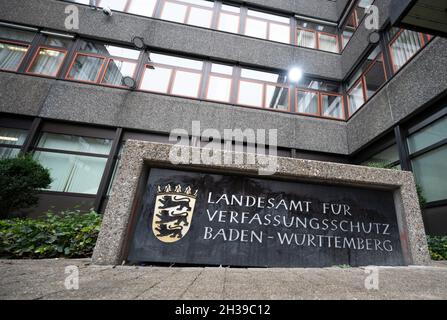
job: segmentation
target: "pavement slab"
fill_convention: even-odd
[[[42,260],[0,260],[0,300],[28,299],[32,300],[49,299],[77,299],[112,300],[117,299],[132,300],[139,299],[162,300],[271,300],[309,300],[347,299],[352,300],[375,299],[447,299],[447,262],[435,262],[429,266],[351,268],[347,267],[317,268],[272,268],[268,269],[256,268],[192,267],[130,266],[97,266],[92,264],[90,259],[46,259]],[[78,268],[79,280],[79,288],[69,290],[65,287],[66,279],[70,274],[65,271],[68,266]],[[377,274],[377,288],[368,289],[365,284],[372,273]]]

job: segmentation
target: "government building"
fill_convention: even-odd
[[[28,216],[36,217],[50,209],[57,211],[77,207],[105,213],[127,141],[134,140],[173,145],[169,137],[173,129],[190,130],[194,121],[200,122],[201,129],[213,128],[221,132],[225,129],[277,130],[277,157],[312,160],[332,164],[371,165],[412,172],[426,202],[423,209],[424,228],[428,235],[447,235],[447,38],[447,6],[445,1],[363,0],[249,0],[245,1],[167,0],[0,0],[0,158],[16,157],[20,152],[29,153],[50,171],[53,180],[49,188],[40,192],[38,206],[26,212]],[[190,134],[191,143],[200,143],[201,137]],[[337,223],[343,227],[343,217],[337,217]],[[381,202],[374,196],[371,200]]]

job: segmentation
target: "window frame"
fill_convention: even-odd
[[[228,75],[223,74],[210,71],[207,77],[204,96],[207,101],[217,102],[222,103],[228,103],[228,104],[232,103],[233,99],[233,95],[234,87],[235,80],[233,75]],[[208,94],[209,90],[210,82],[211,77],[216,77],[230,80],[230,88],[229,97],[228,101],[219,100],[213,99],[208,98]],[[233,70],[233,74],[234,74],[234,68]]]
[[[341,120],[345,120],[347,119],[346,115],[344,98],[343,94],[328,92],[319,91],[320,109],[321,113],[320,117],[323,118]],[[329,116],[325,116],[323,110],[323,101],[322,103],[323,97],[324,95],[329,96],[335,96],[340,98],[341,104],[342,116],[341,118],[337,117]]]
[[[427,44],[423,33],[406,29],[402,28],[400,28],[400,29],[392,38],[387,45],[387,50],[388,50],[392,69],[394,74],[397,74],[397,72],[405,67]],[[416,32],[421,41],[421,47],[417,50],[415,52],[412,56],[408,58],[406,62],[400,67],[396,69],[395,61],[394,61],[392,45],[395,43],[400,36],[404,31]]]
[[[65,191],[47,190],[47,189],[38,191],[41,193],[52,194],[61,194],[69,196],[78,196],[82,197],[95,198],[100,195],[100,191],[101,183],[107,170],[107,163],[112,155],[112,150],[114,142],[114,138],[108,137],[104,134],[93,135],[89,132],[86,132],[86,134],[81,134],[82,132],[78,131],[83,127],[76,127],[72,133],[70,129],[64,131],[54,130],[53,126],[50,122],[48,128],[44,125],[44,126],[37,136],[33,148],[32,146],[32,151],[33,157],[36,152],[47,153],[65,154],[73,156],[83,156],[88,157],[101,158],[106,159],[103,172],[98,187],[96,194],[88,193],[84,193]],[[41,147],[38,147],[38,144],[41,138],[44,133],[59,135],[73,136],[77,137],[110,140],[111,142],[110,150],[108,154],[102,154],[78,151],[65,150]],[[103,131],[102,129],[99,130]]]
[[[32,75],[45,77],[50,78],[57,78],[59,75],[69,54],[69,50],[67,49],[60,48],[44,45],[38,45],[34,54],[24,73]],[[38,56],[41,49],[47,49],[53,51],[63,52],[64,53],[64,57],[61,61],[55,74],[53,75],[42,74],[34,72],[30,72],[30,70]]]
[[[317,42],[318,50],[331,53],[336,53],[340,53],[339,39],[338,35],[337,35],[322,31],[317,31]],[[336,40],[336,50],[335,52],[333,51],[325,50],[321,49],[320,40],[320,36],[322,35],[329,36],[335,38]]]
[[[138,89],[144,92],[147,92],[172,96],[179,97],[187,98],[200,99],[200,95],[201,91],[204,74],[204,65],[203,65],[201,70],[195,69],[186,68],[170,65],[163,64],[159,63],[152,62],[144,64],[143,72],[141,78],[139,82]],[[166,93],[157,91],[152,91],[141,87],[144,81],[146,75],[146,71],[149,66],[153,67],[158,66],[158,67],[171,70],[171,74],[170,76]],[[200,76],[198,91],[196,96],[181,95],[172,93],[173,86],[174,84],[177,71],[181,71],[186,72],[199,74]],[[204,64],[206,63],[203,60],[202,62]]]
[[[235,34],[242,34],[241,29],[241,13],[237,13],[228,11],[224,9],[220,8],[220,9],[217,15],[216,26],[215,30],[228,33]],[[221,18],[222,13],[224,14],[236,16],[238,19],[238,23],[237,32],[235,33],[228,31],[219,29],[219,25]]]
[[[201,28],[205,28],[212,29],[215,9],[215,4],[211,7],[202,6],[195,4],[174,0],[163,0],[160,2],[162,2],[160,11],[159,18],[165,21],[167,21],[175,23],[179,23],[188,25]],[[166,3],[167,3],[169,2],[184,6],[186,7],[186,10],[185,15],[183,19],[183,22],[179,22],[165,19],[162,18],[163,12],[165,11]],[[188,21],[190,16],[191,8],[196,8],[206,10],[211,12],[211,19],[210,23],[208,27],[200,26],[188,23],[187,21]]]
[[[76,51],[64,78],[67,80],[91,84],[99,84],[98,81],[100,79],[102,74],[104,70],[105,61],[107,61],[107,57],[106,57],[102,55],[91,53],[87,53],[80,51]],[[88,80],[81,80],[74,78],[69,77],[69,75],[78,56],[84,56],[98,58],[102,60],[102,63],[100,68],[94,81]]]
[[[295,98],[296,102],[295,113],[301,115],[309,116],[327,119],[337,120],[341,121],[345,121],[346,119],[344,100],[343,94],[333,92],[302,88],[295,88]],[[323,102],[322,104],[323,95],[330,96],[335,96],[340,98],[341,102],[342,118],[335,117],[331,116],[327,116],[323,115]],[[299,111],[299,100],[298,93],[300,92],[311,93],[316,94],[317,98],[317,114],[302,112]]]
[[[235,103],[237,105],[247,107],[259,109],[263,109],[271,111],[284,112],[289,112],[290,114],[292,108],[291,103],[292,99],[291,98],[291,93],[292,89],[291,86],[285,83],[284,84],[271,82],[242,77],[239,77],[237,84],[237,91]],[[241,81],[246,82],[260,84],[262,85],[262,105],[258,106],[245,104],[239,102]],[[272,109],[267,107],[267,85],[286,88],[288,89],[288,106],[287,110],[277,109]]]
[[[30,51],[30,49],[32,45],[31,43],[22,42],[13,40],[6,40],[2,38],[0,38],[0,43],[2,43],[16,45],[24,47],[27,47],[25,52],[17,66],[18,67],[14,70],[11,70],[0,68],[0,71],[9,72],[18,73],[26,57]]]
[[[289,20],[289,24],[288,24],[259,17],[253,16],[246,14],[245,17],[243,32],[241,34],[245,36],[257,39],[261,39],[284,44],[293,44],[293,33],[292,26],[290,22],[290,17],[288,18]],[[267,23],[266,34],[267,38],[262,38],[249,35],[246,34],[247,28],[247,20],[250,19],[261,21]],[[271,23],[279,25],[286,26],[289,28],[289,38],[288,42],[283,42],[275,40],[270,39],[270,33],[271,29],[270,24],[273,24]],[[284,16],[280,16],[285,18],[287,18]],[[254,10],[252,11],[256,11],[258,10]],[[263,11],[258,11],[261,12]]]
[[[141,60],[144,55],[144,50],[137,49],[113,43],[96,41],[88,38],[77,39],[80,41],[76,44],[76,48],[73,51],[72,59],[63,78],[66,80],[98,85],[116,88],[127,89],[127,87],[123,85],[115,85],[103,83],[103,80],[108,69],[110,61],[113,60],[126,61],[130,62],[135,63],[135,69],[132,78],[137,81],[138,72]],[[74,78],[68,77],[71,71],[76,60],[80,55],[102,59],[102,63],[97,76],[94,81],[86,80],[79,80]],[[82,41],[96,43],[103,45],[107,45],[120,48],[133,50],[139,53],[136,59],[129,58],[108,54],[93,53],[85,50],[80,50],[80,44]]]
[[[319,39],[318,35],[318,31],[311,29],[306,28],[299,26],[297,26],[296,29],[297,30],[296,34],[296,38],[295,45],[302,48],[314,49],[318,50],[319,45],[318,43]],[[315,42],[315,47],[308,47],[298,44],[298,30],[303,30],[301,31],[309,32],[314,34]]]
[[[350,118],[366,104],[371,98],[375,96],[376,93],[381,90],[386,83],[388,82],[389,78],[387,72],[384,57],[385,59],[384,53],[381,51],[374,59],[370,61],[365,69],[361,73],[355,82],[353,82],[352,86],[347,89],[346,93],[348,105],[348,119]],[[385,77],[385,81],[382,84],[369,98],[367,93],[366,76],[375,64],[379,62],[380,59],[381,61]],[[360,83],[361,82],[363,97],[363,103],[351,114],[351,106],[350,97],[351,93],[356,86]],[[363,61],[355,71],[356,71],[363,66]],[[351,73],[355,75],[355,72]],[[372,52],[376,49],[372,49],[374,50],[370,52]]]
[[[134,71],[132,77],[135,81],[138,70],[139,62],[140,61],[126,58],[113,57],[110,57],[106,59],[106,60],[100,81],[99,80],[98,84],[109,87],[118,88],[126,88],[128,87],[123,84],[124,85],[118,85],[108,84],[103,82],[108,70],[110,62],[114,60],[134,63],[135,65]]]

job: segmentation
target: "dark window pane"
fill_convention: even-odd
[[[383,62],[381,61],[376,61],[371,68],[365,75],[365,81],[367,97],[366,98],[368,99],[385,83],[386,79]]]

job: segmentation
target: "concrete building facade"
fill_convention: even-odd
[[[398,22],[390,20],[391,1],[306,0],[244,1],[166,0],[100,0],[95,3],[88,0],[63,1],[51,0],[0,0],[0,156],[12,157],[21,152],[32,152],[39,161],[51,170],[54,181],[49,189],[41,192],[39,206],[27,214],[35,217],[50,208],[63,209],[77,206],[104,211],[123,145],[129,139],[169,143],[169,132],[179,128],[191,131],[192,121],[200,121],[201,128],[228,129],[277,129],[278,156],[362,165],[376,163],[389,167],[413,172],[427,202],[424,209],[424,221],[427,234],[447,235],[447,41],[442,35],[400,28]],[[288,72],[295,68],[302,70],[303,78],[293,82]],[[378,16],[370,16],[370,4],[378,8]],[[379,29],[373,31],[368,24],[375,21]],[[104,7],[111,9],[112,15],[104,14]],[[192,142],[201,138],[191,136]]]

